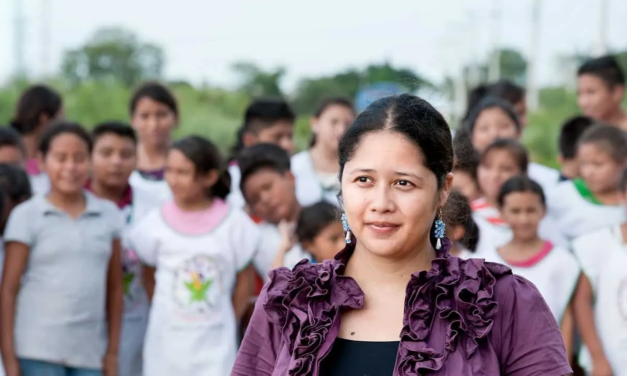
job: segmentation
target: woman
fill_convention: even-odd
[[[453,152],[450,131],[443,117],[424,100],[410,95],[380,99],[362,113],[342,138],[339,149],[340,176],[348,246],[332,260],[317,265],[302,261],[291,271],[285,268],[274,270],[259,299],[232,373],[237,376],[278,375],[374,376],[429,375],[528,375],[561,376],[571,372],[559,330],[547,306],[534,286],[505,267],[478,259],[464,260],[449,256],[450,242],[446,239],[440,212],[449,195],[452,179]]]
[[[292,157],[291,163],[296,182],[296,193],[299,203],[303,206],[309,206],[321,201],[326,201],[335,205],[338,205],[337,196],[339,190],[337,157],[339,140],[347,128],[354,121],[355,113],[352,103],[348,100],[343,98],[330,98],[323,101],[316,110],[311,120],[311,126],[313,134],[313,139],[310,149],[299,153]]]

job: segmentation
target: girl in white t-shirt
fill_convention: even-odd
[[[528,162],[527,150],[518,141],[511,139],[499,139],[487,147],[481,157],[477,173],[479,185],[484,197],[472,202],[473,217],[481,232],[477,253],[480,257],[484,250],[489,250],[507,243],[512,237],[512,232],[507,222],[502,219],[498,206],[498,198],[502,185],[509,179],[520,174],[526,174]],[[567,246],[566,240],[558,230],[552,218],[547,217],[542,220],[539,229],[540,236],[559,246]]]
[[[295,227],[284,222],[278,226],[282,241],[273,267],[285,266],[291,269],[299,262],[306,258],[313,263],[319,263],[329,259],[333,259],[336,254],[344,248],[345,244],[344,230],[338,216],[338,210],[336,206],[326,202],[320,202],[302,209]]]
[[[560,231],[570,240],[599,229],[623,223],[627,219],[623,205],[624,198],[619,188],[619,183],[622,171],[627,162],[627,133],[621,129],[608,125],[596,124],[581,135],[577,151],[577,157],[579,165],[581,178],[560,183],[551,193],[548,198],[549,208],[549,213],[555,220]]]
[[[599,229],[575,239],[572,244],[573,250],[581,265],[584,273],[580,281],[575,300],[575,315],[584,346],[580,354],[579,362],[585,370],[595,375],[610,375],[623,376],[627,374],[627,267],[627,222]],[[627,201],[627,170],[622,176],[620,189],[623,199]]]
[[[451,255],[465,259],[473,258],[479,238],[479,230],[472,217],[472,211],[466,197],[458,191],[452,190],[448,199],[442,210],[442,219],[446,226],[446,237],[451,241],[452,246],[450,251]]]
[[[175,142],[167,154],[165,179],[172,191],[174,200],[147,214],[131,232],[129,242],[141,260],[146,264],[147,290],[152,299],[152,303],[144,349],[144,374],[152,376],[166,376],[229,375],[236,354],[237,316],[248,302],[248,285],[241,280],[247,276],[243,271],[252,260],[260,240],[258,229],[248,216],[240,208],[232,208],[224,201],[231,189],[227,172],[221,169],[222,163],[217,146],[202,137],[192,136]]]
[[[540,185],[525,175],[519,175],[510,179],[502,186],[498,199],[498,203],[502,219],[512,231],[513,237],[509,242],[485,255],[487,261],[496,262],[509,266],[515,274],[521,275],[534,283],[544,298],[560,327],[569,355],[572,342],[574,326],[574,320],[571,307],[571,300],[575,290],[580,273],[580,269],[576,260],[572,253],[566,249],[555,245],[538,235],[539,226],[546,213],[545,196]]]
[[[352,103],[348,100],[343,98],[330,98],[323,101],[319,106],[311,119],[311,125],[313,136],[310,148],[293,156],[291,162],[292,170],[296,180],[296,195],[299,202],[302,206],[308,206],[321,201],[326,201],[338,206],[337,196],[340,186],[338,176],[339,168],[337,163],[339,140],[356,116]]]
[[[177,101],[173,94],[164,86],[155,82],[150,82],[142,85],[135,91],[130,101],[130,108],[131,124],[138,134],[137,157],[137,168],[130,177],[131,185],[152,193],[158,201],[163,201],[171,199],[171,193],[164,179],[164,172],[166,155],[171,139],[173,130],[178,126],[179,116]]]

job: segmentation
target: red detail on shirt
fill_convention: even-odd
[[[553,244],[547,240],[540,251],[528,259],[521,261],[514,261],[504,260],[510,265],[516,267],[522,267],[526,268],[534,266],[544,259],[553,249]]]
[[[117,207],[121,209],[127,206],[132,204],[132,200],[133,196],[132,192],[132,188],[130,184],[128,184],[126,189],[123,195],[116,203]],[[91,180],[88,180],[85,185],[84,188],[92,193],[94,193],[91,187]]]

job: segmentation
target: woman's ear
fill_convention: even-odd
[[[453,173],[449,172],[445,177],[443,186],[439,193],[440,208],[441,207],[443,207],[446,203],[450,194],[452,187],[453,177]]]

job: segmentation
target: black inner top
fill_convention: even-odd
[[[389,342],[376,342],[354,341],[340,338],[336,338],[332,348],[328,355],[323,359],[319,374],[321,376],[391,376],[393,372],[399,345],[399,341]]]

